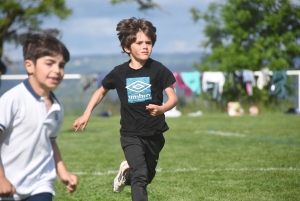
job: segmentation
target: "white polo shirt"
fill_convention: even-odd
[[[13,200],[20,200],[35,194],[48,192],[54,194],[54,185],[56,178],[56,171],[51,140],[56,138],[59,133],[63,122],[64,114],[63,108],[53,94],[54,103],[47,114],[46,107],[43,96],[42,98],[34,92],[27,78],[25,81],[9,90],[0,97],[0,129],[4,131],[0,137],[0,152],[5,174],[7,178],[17,190]],[[4,200],[10,200],[6,198]]]

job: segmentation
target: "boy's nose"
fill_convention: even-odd
[[[60,71],[60,66],[58,65],[54,65],[53,71],[57,73],[61,72]]]

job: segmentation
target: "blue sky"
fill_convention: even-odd
[[[202,22],[196,24],[192,21],[192,17],[189,10],[193,6],[201,10],[206,10],[209,3],[215,0],[156,0],[163,9],[170,13],[169,15],[157,10],[151,10],[144,12],[138,11],[138,5],[135,3],[124,3],[115,5],[111,5],[109,0],[66,0],[67,6],[73,9],[73,14],[66,20],[62,21],[55,19],[45,19],[43,28],[58,28],[63,34],[61,39],[66,45],[71,52],[71,56],[97,54],[120,54],[121,50],[117,36],[116,25],[120,20],[132,17],[145,18],[153,23],[157,30],[157,41],[152,52],[159,53],[169,53],[180,52],[184,53],[193,52],[201,52],[199,45],[204,38],[202,31],[204,23]],[[12,59],[17,60],[22,59],[22,52],[20,47],[16,48],[11,45],[5,44],[4,49],[4,53]]]

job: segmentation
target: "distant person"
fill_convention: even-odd
[[[64,76],[64,69],[65,65],[69,60],[69,52],[63,43],[54,37],[44,33],[38,34],[29,34],[24,42],[23,47],[24,64],[29,77],[25,80],[5,93],[0,97],[0,200],[44,201],[51,201],[54,194],[54,185],[57,175],[66,186],[69,193],[75,192],[77,184],[77,177],[67,171],[62,160],[58,146],[55,140],[59,133],[63,122],[64,114],[63,107],[51,91],[60,84]]]
[[[0,89],[1,87],[1,76],[5,74],[7,69],[6,66],[1,59],[0,57]]]
[[[159,62],[150,58],[151,53],[156,40],[156,28],[148,21],[144,19],[133,18],[121,20],[117,25],[118,36],[123,52],[129,54],[130,60],[117,66],[103,79],[101,87],[95,91],[82,116],[75,120],[73,126],[76,132],[82,127],[82,131],[86,128],[88,121],[93,109],[100,103],[109,90],[116,89],[121,103],[121,118],[120,141],[126,160],[121,163],[119,171],[113,182],[113,191],[117,193],[121,192],[126,185],[131,185],[131,195],[133,201],[146,201],[148,198],[146,187],[153,179],[155,175],[160,152],[164,145],[165,141],[163,133],[169,129],[165,119],[164,113],[176,106],[178,100],[172,84],[176,81],[171,71]],[[163,92],[164,90],[168,98],[167,102],[163,105]]]

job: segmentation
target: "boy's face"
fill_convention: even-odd
[[[131,44],[130,49],[125,48],[126,52],[130,54],[131,59],[133,60],[133,59],[139,62],[147,61],[150,56],[152,52],[152,42],[150,38],[141,31],[137,33],[135,42]]]
[[[27,71],[30,75],[29,80],[34,90],[40,95],[38,92],[41,91],[42,93],[44,92],[42,91],[47,92],[53,89],[58,86],[61,82],[64,76],[64,69],[65,63],[63,58],[61,54],[57,54],[59,55],[51,56],[45,56],[38,59],[37,60],[35,65],[31,60],[27,60],[26,59],[25,64]]]

